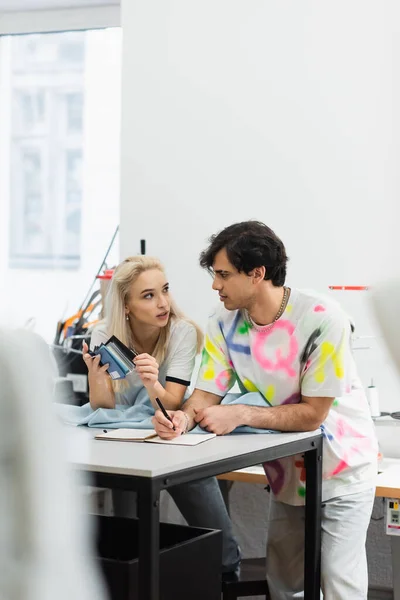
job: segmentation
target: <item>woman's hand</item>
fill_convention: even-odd
[[[107,372],[109,365],[108,363],[102,366],[99,365],[101,358],[100,354],[94,357],[89,354],[89,349],[87,343],[83,342],[82,350],[83,354],[83,359],[88,369],[89,380],[94,380],[99,381],[110,378]]]
[[[89,398],[90,404],[93,410],[100,408],[105,408],[110,409],[115,408],[115,398],[112,386],[112,380],[110,376],[107,372],[108,364],[101,366],[99,364],[101,358],[99,355],[92,357],[89,353],[87,344],[83,343],[82,349],[83,353],[83,359],[88,369],[89,391]]]
[[[161,410],[157,410],[154,417],[152,419],[153,426],[160,438],[165,439],[172,439],[178,437],[186,431],[187,423],[187,418],[182,410],[175,411],[167,410],[167,414],[172,418],[172,424],[163,414]]]
[[[134,362],[136,366],[136,370],[143,384],[148,391],[153,389],[158,382],[159,372],[159,366],[155,358],[148,354],[144,353],[135,357]]]

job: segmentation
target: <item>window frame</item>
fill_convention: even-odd
[[[39,33],[44,33],[85,30],[90,29],[99,29],[115,27],[121,27],[121,13],[119,4],[111,4],[109,5],[100,6],[49,10],[44,10],[0,12],[0,36],[5,35],[13,35]]]

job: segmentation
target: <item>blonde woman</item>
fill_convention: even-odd
[[[107,372],[107,365],[99,366],[100,357],[93,358],[87,353],[88,347],[84,345],[84,359],[89,371],[89,397],[92,408],[114,408],[116,404],[133,405],[140,390],[146,388],[150,401],[156,409],[155,398],[158,397],[166,408],[173,410],[180,407],[191,378],[196,355],[200,350],[202,342],[202,334],[198,326],[183,316],[173,301],[169,293],[169,286],[162,266],[158,259],[145,256],[134,256],[123,261],[116,269],[112,280],[108,301],[108,318],[94,329],[91,339],[91,349],[115,335],[119,339],[127,346],[139,353],[135,360],[136,369],[123,381],[112,381]]]
[[[107,365],[99,366],[99,357],[93,357],[89,354],[87,344],[83,346],[83,357],[88,369],[90,405],[94,408],[114,408],[116,404],[134,406],[139,393],[145,388],[151,405],[156,409],[155,397],[159,398],[167,409],[176,410],[181,406],[190,382],[196,356],[202,344],[202,334],[198,326],[182,315],[169,294],[169,286],[163,267],[158,259],[146,256],[134,256],[126,259],[115,269],[108,296],[106,320],[97,325],[92,334],[90,345],[92,349],[114,335],[126,345],[139,353],[134,362],[137,368],[123,381],[112,381],[107,372]],[[229,578],[237,569],[240,562],[240,553],[232,531],[232,525],[215,477],[170,488],[169,492],[189,525],[208,528],[222,529],[223,535],[223,570]],[[133,516],[136,503],[132,494],[113,491],[114,512],[119,516]]]

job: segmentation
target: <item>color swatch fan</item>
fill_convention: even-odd
[[[126,346],[118,339],[113,335],[108,341],[94,348],[94,350],[89,352],[91,356],[101,355],[100,366],[107,364],[109,365],[107,371],[113,380],[124,379],[135,367],[133,360],[138,354]]]

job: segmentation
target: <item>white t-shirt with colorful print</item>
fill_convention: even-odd
[[[244,311],[227,311],[222,304],[210,318],[196,388],[224,397],[237,381],[242,392],[257,391],[264,396],[266,407],[300,402],[301,396],[335,398],[326,420],[321,427],[324,439],[322,500],[359,492],[372,487],[377,473],[377,458],[378,448],[374,428],[364,390],[358,376],[351,348],[351,326],[349,318],[336,302],[313,293],[292,288],[288,304],[282,316],[273,326],[255,327],[247,320]],[[264,466],[273,492],[278,499],[292,505],[303,505],[305,493],[305,471],[303,457],[297,456],[271,461]]]

